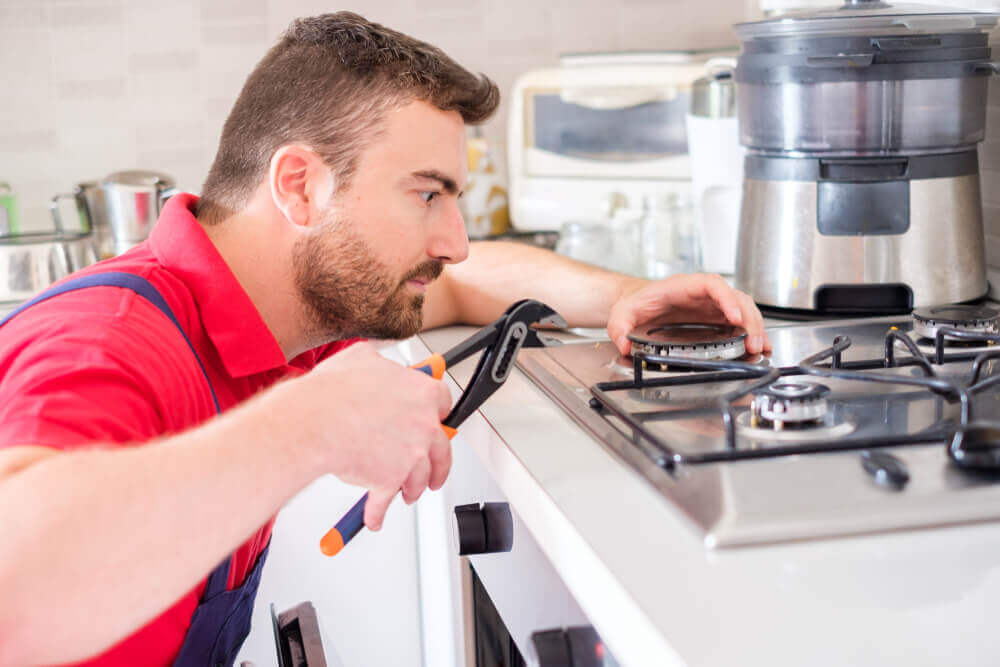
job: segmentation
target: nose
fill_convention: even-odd
[[[428,249],[429,255],[447,264],[459,263],[467,258],[469,253],[469,243],[462,214],[455,197],[448,197],[447,205],[441,207],[439,217],[435,221]]]

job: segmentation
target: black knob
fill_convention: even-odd
[[[576,626],[563,629],[559,628],[535,632],[531,636],[539,661],[539,667],[617,667],[617,663],[607,650],[593,626]]]
[[[531,636],[539,661],[539,667],[573,667],[573,659],[565,632],[561,628],[534,632]]]
[[[897,457],[887,452],[875,450],[871,451],[862,451],[862,465],[865,471],[879,484],[887,488],[898,491],[904,489],[910,478],[905,463]]]
[[[506,552],[511,551],[513,536],[513,522],[508,503],[502,502],[462,505],[454,507],[459,551],[459,555],[467,555]]]

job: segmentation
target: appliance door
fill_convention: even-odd
[[[469,545],[469,535],[460,535],[454,508],[475,504],[506,505],[507,500],[460,432],[454,441],[452,469],[447,483],[439,493],[426,496],[417,504],[420,581],[424,626],[425,665],[531,666],[546,667],[555,664],[582,665],[609,665],[614,663],[577,661],[556,664],[547,660],[545,647],[540,658],[533,635],[573,627],[589,627],[590,623],[533,537],[514,510],[509,513],[509,551],[458,556],[460,544]],[[454,609],[464,610],[458,622],[461,638],[457,638],[465,659],[455,655],[451,647],[441,645],[445,630],[434,623]],[[610,654],[601,649],[610,661]]]
[[[690,87],[660,85],[652,86],[590,87],[582,86],[557,89],[529,89],[524,91],[524,168],[526,175],[535,177],[687,178],[687,142],[685,116],[690,104]]]

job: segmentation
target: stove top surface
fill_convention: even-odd
[[[939,325],[935,342],[917,337],[909,317],[811,323],[769,329],[774,352],[769,357],[733,362],[663,356],[643,351],[639,362],[621,356],[610,342],[579,342],[551,348],[521,350],[518,365],[601,444],[613,451],[681,510],[704,535],[707,546],[727,546],[902,529],[1000,518],[1000,475],[987,465],[1000,449],[1000,350],[990,345],[991,335]],[[967,437],[956,445],[956,432]]]

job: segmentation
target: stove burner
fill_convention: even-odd
[[[751,425],[756,426],[767,425],[779,430],[787,426],[796,427],[808,427],[822,423],[827,412],[826,396],[831,392],[827,386],[807,381],[779,381],[755,392],[751,406]]]
[[[653,326],[638,333],[632,332],[627,336],[632,343],[633,356],[637,353],[659,356],[671,356],[688,359],[703,360],[727,360],[740,358],[746,354],[745,346],[746,332],[741,328],[728,325],[687,323],[667,323]]]
[[[985,306],[965,305],[947,305],[913,309],[913,331],[919,336],[930,339],[935,338],[939,328],[943,327],[987,335],[1000,333],[1000,311]]]
[[[851,434],[856,428],[855,421],[848,419],[826,419],[814,422],[808,422],[797,424],[783,424],[781,429],[776,429],[776,424],[757,419],[751,410],[737,414],[736,420],[737,432],[739,436],[751,442],[765,445],[776,443],[792,443],[800,445],[806,443],[830,443]]]

